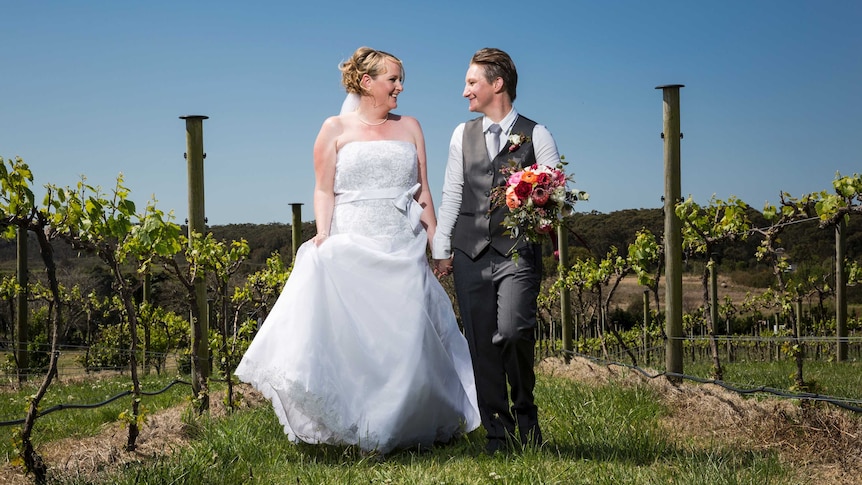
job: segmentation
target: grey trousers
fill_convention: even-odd
[[[454,257],[454,280],[457,299],[471,355],[476,382],[480,415],[489,440],[520,439],[522,444],[542,443],[533,392],[535,385],[534,363],[537,299],[540,289],[542,266],[540,245],[532,245],[520,250],[516,261],[510,256],[503,255],[489,247],[475,259],[456,249]],[[511,388],[511,409],[509,403]]]

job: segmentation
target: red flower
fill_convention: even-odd
[[[533,189],[531,196],[534,203],[540,207],[545,205],[549,201],[550,194],[543,186],[538,186]],[[540,175],[546,175],[545,173]]]
[[[514,190],[517,197],[521,200],[523,200],[530,196],[532,189],[532,184],[529,183],[522,180],[516,185]]]
[[[536,174],[536,178],[535,182],[540,185],[546,185],[550,183],[551,181],[551,175],[547,173],[543,172],[539,172],[537,173]]]

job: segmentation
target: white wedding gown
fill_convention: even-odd
[[[310,241],[300,247],[288,282],[234,373],[243,381],[250,383],[271,401],[287,436],[294,441],[348,445],[385,453],[397,448],[425,447],[477,428],[480,422],[473,374],[467,344],[459,330],[449,297],[431,272],[426,255],[427,235],[417,220],[421,209],[413,199],[418,177],[417,156],[414,144],[398,141],[363,141],[347,143],[337,154],[335,182],[336,202],[329,238],[318,247]]]

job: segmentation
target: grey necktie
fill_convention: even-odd
[[[486,143],[489,154],[489,157],[493,160],[501,150],[501,144],[500,146],[502,128],[496,123],[489,126],[488,130],[488,134],[486,136]]]

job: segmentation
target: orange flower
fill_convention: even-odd
[[[520,206],[520,201],[517,196],[515,192],[515,186],[509,186],[506,191],[506,204],[509,209],[515,209]]]
[[[532,184],[536,182],[537,178],[537,174],[534,172],[525,169],[522,174],[521,179],[522,182],[526,182]]]

